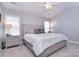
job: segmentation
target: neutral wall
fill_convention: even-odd
[[[0,7],[0,13],[2,13],[1,6]]]
[[[44,19],[42,18],[31,15],[25,14],[27,15],[22,15],[22,19],[21,17],[22,21],[22,24],[30,24],[39,25],[43,25],[43,23]]]
[[[9,9],[6,9],[5,7],[5,14],[8,14],[16,16],[20,16],[21,20],[21,23],[24,24],[34,24],[39,25],[43,25],[43,20],[44,22],[45,18],[35,16],[35,15],[30,14],[22,12]]]
[[[9,9],[6,9],[5,7],[4,12],[4,13],[9,15],[20,16],[20,26],[21,24],[20,28],[21,32],[20,30],[21,34],[22,35],[19,37],[23,38],[21,36],[22,36],[24,31],[23,30],[23,24],[27,24],[31,25],[29,24],[34,25],[43,25],[43,22],[46,20],[44,18],[40,17],[30,14],[22,12]]]
[[[79,41],[79,6],[71,6],[73,7],[69,7],[65,9],[61,12],[52,18],[52,22],[55,21],[56,21],[56,26],[54,28],[54,32],[61,33],[65,34],[70,40]]]

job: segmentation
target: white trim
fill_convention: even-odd
[[[68,42],[72,43],[79,44],[79,42],[71,40],[68,40]]]

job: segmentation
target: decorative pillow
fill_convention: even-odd
[[[40,34],[41,33],[40,29],[34,29],[34,33],[36,34]]]
[[[44,30],[45,29],[40,29],[41,31],[41,33],[45,33]]]
[[[34,33],[37,34],[44,33],[44,29],[39,29],[41,28],[37,29],[34,29]]]

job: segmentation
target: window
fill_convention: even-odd
[[[48,33],[50,30],[50,22],[49,21],[45,21],[44,23],[44,27],[45,33]]]
[[[47,21],[45,21],[44,24],[44,29],[45,33],[52,32],[54,32],[54,29],[56,25],[56,21],[51,21],[53,22]]]
[[[15,35],[19,35],[20,33],[20,18],[15,16],[7,15],[5,15],[5,32],[6,34]]]

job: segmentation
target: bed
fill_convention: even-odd
[[[66,42],[68,39],[65,35],[61,34],[53,33],[47,33],[45,34],[25,34],[23,38],[23,40],[24,44],[28,47],[33,54],[38,57],[47,57],[54,53],[62,48],[66,46]]]

